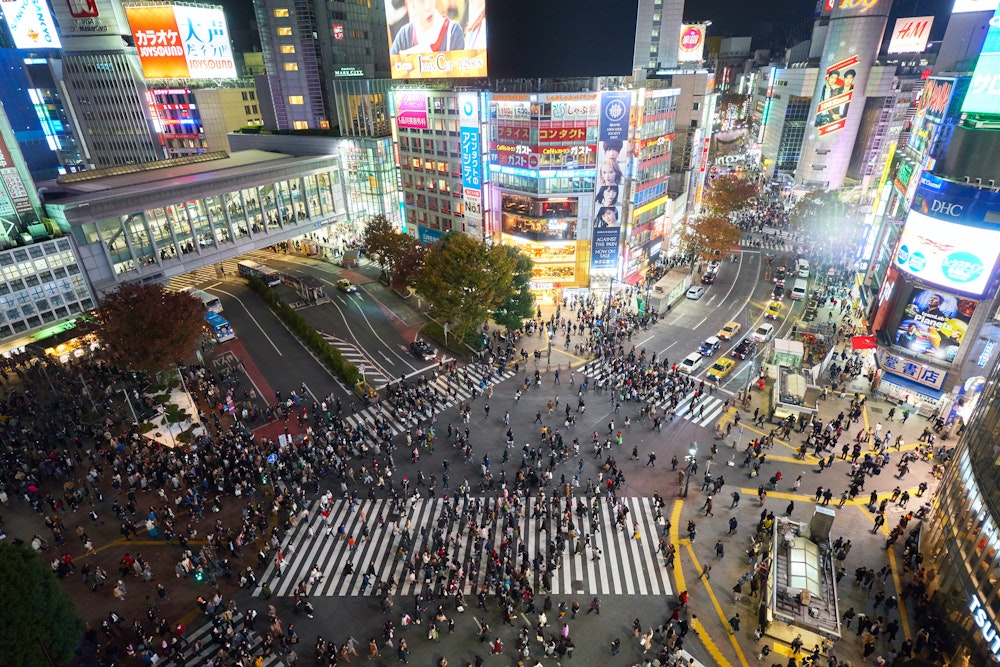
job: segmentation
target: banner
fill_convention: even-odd
[[[859,58],[856,54],[830,65],[825,71],[825,82],[820,94],[820,98],[815,119],[815,125],[819,130],[820,137],[843,129],[846,124],[846,118],[853,95]]]
[[[624,174],[629,154],[628,145],[628,136],[631,105],[631,92],[607,92],[602,94],[597,163],[597,173],[595,199],[595,217],[593,227],[591,267],[595,269],[617,269],[622,219],[622,189],[624,185]]]
[[[954,361],[965,338],[971,320],[979,303],[974,300],[957,296],[941,291],[912,288],[895,329],[893,340],[895,345],[916,353],[947,362]]]
[[[860,335],[856,336],[852,336],[851,342],[852,350],[856,350],[877,349],[876,337],[869,335]]]
[[[423,91],[407,91],[394,91],[394,98],[396,102],[396,108],[397,124],[399,128],[414,129],[428,129],[428,120],[427,93]]]

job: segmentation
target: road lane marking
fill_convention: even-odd
[[[241,299],[232,293],[217,288],[216,291],[231,297],[245,310],[250,318],[258,327],[263,335],[276,351],[279,356],[283,356],[282,352],[274,342],[268,335],[262,326],[245,305]],[[267,312],[271,313],[284,327],[285,325],[277,317],[270,308],[267,308]]]

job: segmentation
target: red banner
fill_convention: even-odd
[[[852,336],[851,342],[852,350],[857,350],[876,349],[877,347],[876,337],[871,335],[860,335],[858,336]]]

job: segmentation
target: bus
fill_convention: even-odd
[[[279,272],[261,264],[247,260],[238,261],[238,271],[241,276],[245,278],[256,277],[264,281],[267,285],[273,287],[281,283],[281,277]]]
[[[187,291],[191,296],[200,300],[208,311],[216,313],[223,313],[223,306],[221,300],[217,297],[210,294],[202,290],[193,288]]]
[[[227,320],[220,315],[208,309],[205,314],[206,328],[213,339],[217,342],[224,342],[235,338],[235,334],[231,325]]]

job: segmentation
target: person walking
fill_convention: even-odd
[[[718,539],[715,546],[715,550],[717,558],[722,559],[724,556],[725,547],[721,539]]]
[[[650,452],[648,455],[648,459],[647,463],[645,467],[655,467],[656,454],[654,452]]]
[[[740,615],[741,614],[737,613],[732,617],[728,621],[731,631],[731,633],[734,634],[739,631],[741,619],[740,620]]]
[[[735,517],[731,517],[729,521],[729,530],[728,534],[731,535],[735,534],[738,526],[738,521]]]

